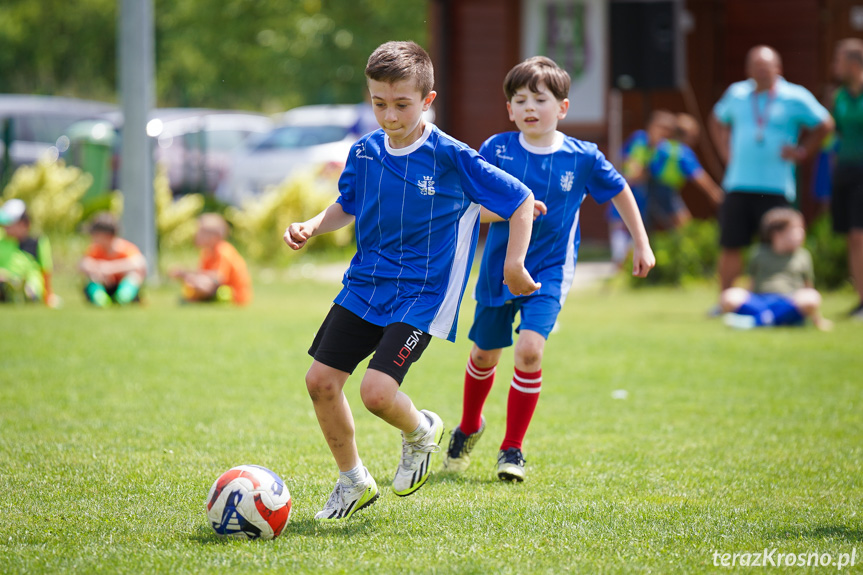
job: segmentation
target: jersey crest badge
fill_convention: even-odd
[[[567,171],[561,176],[560,183],[562,191],[567,192],[571,191],[574,181],[574,172],[570,171]]]
[[[421,194],[427,196],[431,196],[435,194],[435,182],[432,178],[432,176],[423,176],[422,179],[417,181],[417,185],[419,189]]]

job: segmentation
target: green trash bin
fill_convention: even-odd
[[[113,177],[112,168],[112,159],[118,136],[114,126],[109,122],[101,120],[86,120],[77,122],[69,127],[66,133],[70,140],[70,147],[67,155],[68,163],[75,166],[92,175],[93,182],[82,199],[82,203],[86,204],[96,202],[110,192]]]

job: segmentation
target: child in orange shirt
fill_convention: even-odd
[[[113,304],[125,305],[134,301],[140,301],[139,292],[146,275],[146,260],[136,245],[118,236],[118,224],[116,219],[111,213],[103,212],[94,217],[89,228],[91,243],[79,266],[87,281],[84,290],[87,300],[98,307],[107,307]]]
[[[244,305],[250,302],[252,298],[251,280],[244,260],[233,246],[226,241],[229,227],[221,215],[209,213],[199,217],[199,228],[195,237],[195,245],[202,251],[198,270],[173,269],[169,273],[170,277],[181,280],[183,284],[183,302],[231,301],[237,305]]]

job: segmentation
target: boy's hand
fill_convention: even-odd
[[[542,283],[536,283],[525,268],[523,264],[520,263],[515,265],[505,264],[504,269],[504,284],[508,286],[510,290],[514,295],[521,296],[526,296],[531,294],[540,289]]]
[[[307,240],[311,237],[312,233],[304,223],[293,223],[287,228],[283,238],[286,244],[294,250],[299,250],[306,244]]]
[[[534,200],[533,220],[535,220],[541,215],[547,214],[547,206],[543,202],[538,200]]]
[[[647,276],[649,271],[654,267],[656,262],[655,257],[649,245],[645,246],[638,246],[636,245],[633,250],[633,267],[632,272],[633,276],[639,277],[643,278]]]

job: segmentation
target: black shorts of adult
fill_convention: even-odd
[[[863,162],[857,163],[839,162],[835,168],[831,200],[831,214],[833,230],[840,234],[846,234],[853,229],[863,231]]]
[[[388,374],[401,385],[411,365],[417,361],[431,340],[431,336],[421,330],[402,322],[379,326],[365,320],[341,306],[334,304],[320,327],[308,352],[316,361],[343,372],[352,373],[360,362],[375,352],[367,367]]]
[[[754,237],[758,232],[761,220],[764,214],[771,209],[778,207],[786,207],[790,205],[784,195],[749,191],[736,190],[726,194],[725,199],[720,209],[719,217],[720,231],[720,247],[727,249],[740,249],[751,245]]]

